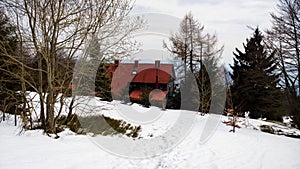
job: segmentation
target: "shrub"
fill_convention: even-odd
[[[275,134],[275,130],[270,126],[266,125],[261,125],[260,128],[261,131],[273,134]]]
[[[70,128],[70,130],[78,134],[80,134],[93,133],[94,137],[96,135],[110,135],[121,134],[125,135],[129,137],[137,138],[142,127],[138,126],[133,126],[121,120],[117,120],[103,115],[88,116],[84,117],[82,116],[78,116],[75,114],[76,115],[72,115],[71,120],[66,124],[66,120],[67,120],[66,116],[61,116],[58,121],[59,124],[65,124],[67,125],[61,125],[62,127],[66,127]]]

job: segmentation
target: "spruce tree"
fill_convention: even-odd
[[[2,90],[14,90],[18,84],[16,83],[16,79],[13,79],[11,73],[9,72],[15,72],[18,68],[14,59],[19,59],[16,57],[17,43],[17,39],[15,31],[15,26],[11,24],[10,18],[9,18],[5,15],[4,11],[0,10],[0,77],[1,87],[2,87],[6,88]]]
[[[261,33],[257,27],[251,39],[247,39],[247,43],[243,45],[245,51],[243,52],[238,49],[236,49],[234,61],[234,64],[230,67],[234,70],[231,76],[233,80],[232,91],[233,100],[234,108],[236,113],[240,113],[250,111],[250,117],[254,118],[265,117],[269,119],[280,120],[280,104],[281,93],[278,87],[279,77],[278,73],[276,73],[277,67],[275,56],[275,52],[269,54],[265,49],[263,42],[263,37]]]
[[[16,91],[20,91],[20,81],[12,75],[20,71],[16,60],[20,60],[16,55],[17,47],[18,49],[18,44],[16,35],[15,30],[15,26],[11,22],[10,18],[6,15],[4,11],[3,12],[1,8],[0,13],[0,111],[13,113],[16,104],[20,96],[16,94]],[[5,115],[3,115],[3,120],[5,120]]]
[[[111,78],[106,76],[108,75],[107,74],[108,66],[107,66],[105,61],[101,63],[100,64],[97,71],[95,81],[95,96],[99,97],[104,101],[112,101],[111,88],[110,83],[111,85]]]

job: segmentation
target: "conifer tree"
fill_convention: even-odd
[[[12,112],[17,103],[16,96],[16,91],[20,90],[20,84],[18,80],[11,75],[19,71],[17,64],[15,60],[19,60],[16,55],[18,45],[17,42],[17,38],[15,32],[15,26],[11,22],[10,18],[6,15],[5,15],[4,11],[0,10],[0,111],[14,113]],[[3,120],[5,120],[5,114],[3,114]]]
[[[278,87],[279,76],[276,72],[277,68],[277,65],[275,57],[275,53],[268,53],[263,45],[263,36],[257,27],[253,35],[250,39],[247,39],[247,43],[243,45],[244,47],[244,53],[237,48],[234,54],[234,64],[230,67],[234,70],[231,76],[233,80],[232,90],[234,108],[236,112],[245,112],[250,111],[250,117],[254,118],[265,117],[271,119],[279,120],[280,116],[278,113],[280,112],[280,99],[281,93]]]
[[[111,78],[107,77],[107,72],[108,66],[107,68],[106,62],[104,62],[100,64],[96,74],[95,83],[95,88],[96,96],[101,98],[101,100],[108,101],[112,101],[111,88],[110,86],[111,82]]]

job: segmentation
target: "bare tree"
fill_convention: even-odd
[[[272,21],[273,25],[271,29],[267,30],[267,38],[266,43],[271,49],[275,49],[277,52],[277,56],[282,74],[282,81],[281,86],[285,89],[286,95],[287,104],[286,108],[290,114],[294,116],[294,120],[299,128],[300,124],[300,117],[299,113],[300,107],[299,103],[300,83],[300,25],[300,2],[297,0],[280,0],[277,6],[277,13],[271,13]]]
[[[200,95],[200,106],[199,111],[206,113],[209,111],[210,107],[211,99],[214,94],[212,88],[216,89],[215,82],[211,81],[210,77],[217,76],[218,72],[218,63],[219,59],[222,55],[223,47],[218,47],[217,43],[217,39],[216,35],[211,35],[207,33],[204,33],[204,26],[199,23],[193,16],[190,12],[189,14],[185,15],[180,25],[180,29],[178,33],[171,35],[170,39],[171,45],[169,48],[164,41],[164,47],[165,47],[178,58],[182,60],[183,64],[179,66],[181,70],[183,66],[184,74],[185,78],[187,74],[187,68],[195,77],[197,82],[198,88]]]
[[[62,105],[65,101],[66,93],[70,92],[69,86],[72,86],[72,80],[70,80],[72,69],[72,63],[75,59],[79,59],[85,56],[84,51],[92,37],[98,37],[99,41],[103,42],[114,35],[118,34],[117,40],[114,44],[110,43],[105,44],[106,49],[98,49],[106,54],[104,55],[112,57],[106,52],[118,46],[120,50],[114,52],[119,54],[126,50],[124,37],[129,37],[131,32],[139,27],[130,25],[128,29],[121,30],[120,24],[128,15],[131,10],[133,5],[131,0],[105,0],[101,1],[95,0],[88,1],[74,0],[48,0],[42,1],[20,0],[13,0],[11,1],[1,1],[1,5],[7,9],[11,17],[16,18],[19,36],[24,46],[28,47],[32,56],[38,59],[38,64],[37,68],[31,68],[38,72],[38,79],[36,84],[25,82],[38,93],[40,97],[40,106],[41,108],[40,117],[46,133],[56,133],[56,122],[58,115],[62,112],[62,107],[57,111],[54,109],[58,99]],[[69,114],[72,113],[72,108],[74,107],[75,97],[73,97],[69,107]],[[62,67],[62,62],[65,66],[65,68]]]
[[[171,43],[171,45],[169,48],[165,42],[164,43],[164,47],[166,48],[172,53],[179,59],[183,61],[184,71],[186,75],[187,68],[189,68],[189,71],[193,73],[196,68],[196,64],[195,61],[200,59],[198,58],[202,57],[200,56],[202,53],[196,50],[200,47],[200,50],[202,50],[201,46],[203,43],[206,35],[203,35],[203,32],[204,26],[199,23],[193,16],[190,12],[184,16],[184,17],[180,24],[180,28],[178,33],[176,34],[171,35],[169,39]]]
[[[230,71],[224,65],[222,66],[224,71],[225,76],[226,92],[226,101],[224,113],[228,114],[226,115],[228,116],[232,116],[232,118],[230,118],[226,121],[222,121],[227,125],[229,125],[233,127],[230,131],[231,133],[231,130],[234,134],[235,132],[236,127],[240,127],[237,124],[239,114],[240,115],[236,110],[235,112],[233,101],[231,89],[232,83],[233,83],[231,78],[230,75]]]
[[[5,121],[5,113],[17,113],[16,110],[18,104],[21,104],[19,96],[21,95],[17,91],[21,91],[21,81],[15,75],[21,76],[22,71],[22,67],[19,67],[17,62],[23,63],[24,60],[18,55],[19,51],[18,42],[16,32],[16,27],[12,23],[11,19],[6,15],[2,8],[0,14],[0,33],[1,31],[0,40],[0,85],[0,110],[3,112],[2,117]],[[15,123],[16,125],[16,118]]]
[[[282,70],[284,70],[283,75],[286,75],[285,80],[290,82],[284,84],[291,86],[295,89],[299,90],[300,85],[300,81],[298,80],[299,76],[300,68],[300,47],[299,49],[300,43],[300,5],[298,1],[294,0],[281,0],[277,6],[279,11],[277,15],[275,13],[271,13],[272,21],[273,21],[273,25],[271,29],[267,31],[268,36],[268,40],[270,47],[274,48],[278,51],[277,54],[280,61]]]

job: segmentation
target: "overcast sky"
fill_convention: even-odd
[[[258,26],[261,30],[265,30],[271,26],[270,19],[270,12],[275,12],[276,5],[277,1],[275,0],[136,0],[135,7],[132,13],[154,13],[170,15],[181,19],[184,15],[190,11],[199,22],[205,26],[205,32],[216,34],[219,40],[219,44],[225,46],[222,62],[228,63],[232,63],[233,54],[231,53],[237,48],[242,49],[242,44],[246,39],[250,37],[253,32],[247,26],[255,27]],[[161,48],[162,44],[161,40],[155,40],[148,37],[141,37],[139,38],[149,39],[159,45],[153,48]],[[162,26],[166,22],[160,23]],[[170,33],[174,31],[170,29]]]

